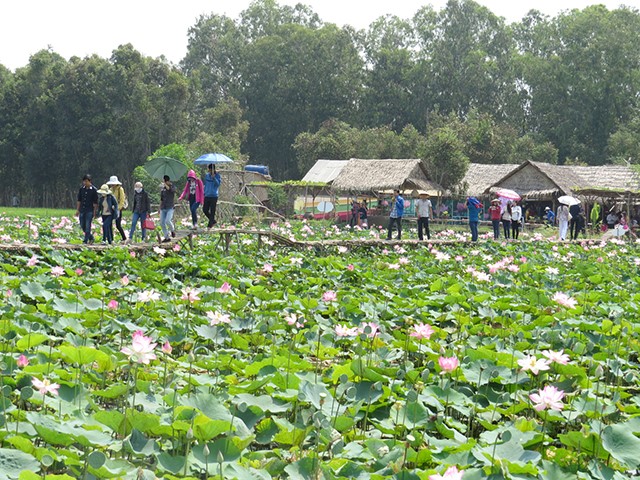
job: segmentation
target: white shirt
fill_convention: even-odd
[[[423,217],[430,218],[430,212],[432,208],[432,202],[428,199],[418,199],[415,204],[416,208],[416,213],[417,217]]]
[[[522,219],[522,210],[520,206],[513,206],[512,209],[512,220],[518,222]]]

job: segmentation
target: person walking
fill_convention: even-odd
[[[471,233],[472,242],[476,242],[478,239],[479,211],[480,212],[482,208],[482,204],[477,198],[473,197],[467,197],[467,205],[469,217],[469,225]]]
[[[569,221],[571,217],[568,206],[561,204],[557,211],[556,218],[558,222],[559,228],[559,239],[563,242],[566,238],[568,227]]]
[[[500,228],[501,212],[500,201],[497,197],[491,200],[491,205],[488,210],[493,229],[494,240],[498,240],[500,235]]]
[[[512,221],[511,219],[512,237],[514,239],[518,239],[519,235],[520,228],[523,220],[522,215],[522,208],[518,205],[516,201],[513,201],[511,207],[511,213]]]
[[[161,187],[160,198],[160,224],[164,237],[162,242],[167,242],[171,241],[171,237],[175,237],[175,227],[173,222],[173,218],[175,205],[175,196],[176,190],[175,186],[171,181],[169,175],[164,175],[163,179],[164,181]]]
[[[208,219],[207,229],[213,227],[217,222],[215,218],[219,192],[219,188],[221,184],[221,175],[217,172],[214,164],[208,164],[208,171],[205,176],[204,185],[204,196],[203,213]]]
[[[419,240],[423,240],[423,227],[424,229],[428,240],[430,240],[430,233],[429,222],[430,218],[433,214],[432,203],[427,192],[420,192],[419,197],[416,203],[416,214],[418,218],[417,222],[418,226],[418,236]]]
[[[397,239],[400,240],[402,232],[402,219],[404,211],[404,200],[400,193],[399,189],[395,189],[393,202],[389,220],[387,240],[391,240],[392,236],[392,232],[395,226],[397,226]]]
[[[133,201],[131,225],[128,242],[132,241],[138,220],[141,224],[141,238],[144,243],[146,236],[146,230],[144,226],[145,221],[151,212],[150,200],[147,192],[145,191],[141,182],[136,182],[134,186],[134,199]]]
[[[181,200],[188,198],[192,220],[192,228],[196,230],[198,221],[197,210],[199,206],[203,204],[204,200],[204,189],[203,182],[199,179],[198,179],[194,170],[189,170],[186,183],[183,191],[179,198]]]
[[[511,235],[510,236],[511,231],[512,215],[511,202],[507,202],[502,211],[501,219],[503,226],[504,235],[505,239],[509,239]]]
[[[102,242],[107,243],[111,245],[113,242],[113,222],[114,218],[117,218],[118,212],[118,204],[111,190],[107,184],[103,184],[98,191],[99,196],[99,203],[98,214],[101,215],[103,235]]]
[[[98,208],[98,196],[97,189],[93,186],[91,174],[84,174],[82,181],[83,184],[78,193],[76,214],[78,217],[80,226],[84,234],[83,240],[83,244],[91,244],[95,241],[94,236],[91,231],[93,219],[96,216]]]
[[[579,232],[579,223],[580,219],[579,219],[581,212],[581,208],[580,204],[576,204],[569,207],[569,212],[571,216],[569,226],[569,235],[571,240],[577,240]]]
[[[115,176],[111,176],[107,184],[111,189],[113,195],[118,205],[117,216],[114,218],[115,222],[116,228],[121,236],[123,242],[126,240],[126,236],[124,230],[122,226],[122,211],[128,207],[128,200],[126,194],[118,177],[114,175]]]

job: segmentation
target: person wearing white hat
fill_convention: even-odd
[[[99,203],[98,214],[101,215],[102,221],[103,237],[102,242],[104,243],[113,244],[113,219],[117,216],[118,210],[118,205],[108,185],[107,184],[103,184],[98,191],[99,196],[98,205]]]
[[[122,242],[126,240],[126,236],[121,224],[122,220],[122,211],[128,207],[128,202],[127,197],[122,185],[117,176],[113,175],[106,184],[110,187],[112,193],[118,205],[117,216],[114,218],[116,227],[122,238]]]

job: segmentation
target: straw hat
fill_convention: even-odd
[[[98,191],[99,194],[103,195],[107,195],[112,193],[108,185],[109,184],[103,184]]]
[[[113,176],[111,176],[109,180],[106,184],[107,186],[116,185],[121,185],[123,184],[119,181],[117,176],[115,175]]]
[[[495,198],[491,200],[491,203],[499,203],[500,201],[499,199]]]

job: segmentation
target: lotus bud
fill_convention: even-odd
[[[210,450],[206,442],[203,448],[203,453],[205,457],[208,457],[210,454]]]

